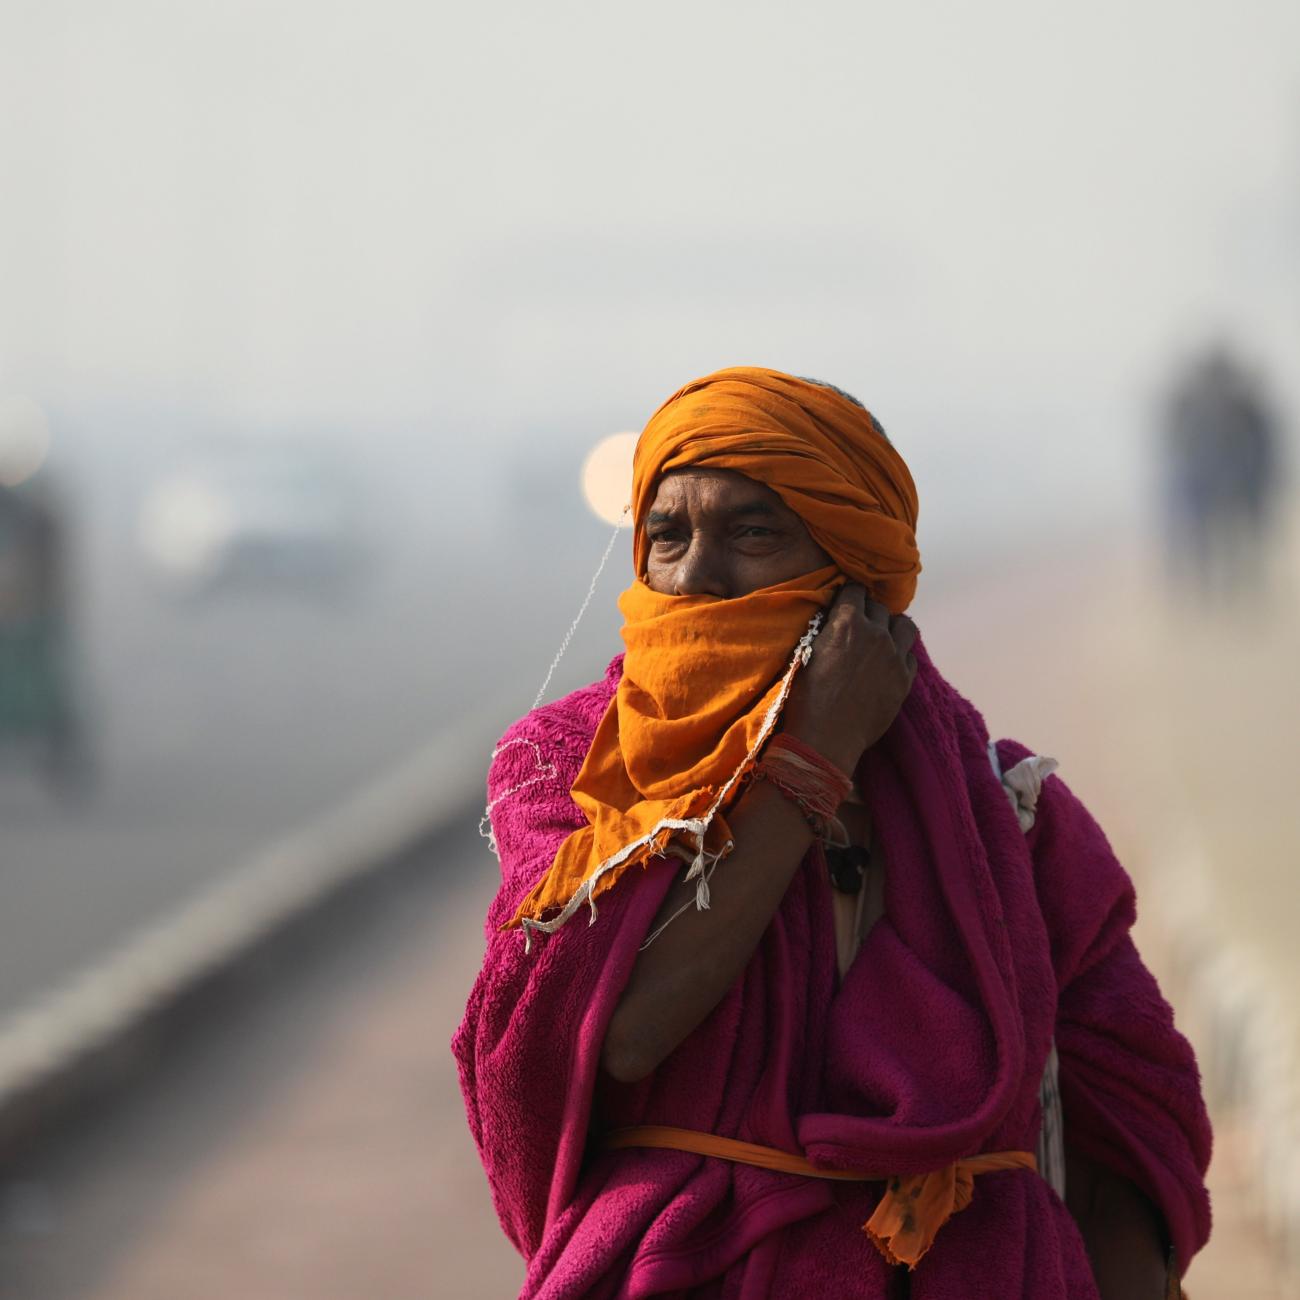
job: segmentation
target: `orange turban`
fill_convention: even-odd
[[[848,577],[861,583],[895,615],[904,611],[911,601],[921,567],[915,536],[918,502],[911,473],[869,412],[832,388],[769,369],[735,366],[694,381],[669,398],[651,417],[639,439],[634,460],[633,501],[636,569],[645,575],[647,548],[644,522],[663,472],[688,466],[736,471],[769,487],[804,521],[814,539]]]
[[[645,519],[662,473],[687,466],[734,470],[770,487],[795,511],[836,565],[733,599],[657,594],[639,577],[620,599],[626,647],[622,679],[571,792],[590,823],[564,840],[551,867],[524,900],[510,924],[550,932],[569,919],[582,903],[591,904],[629,867],[665,853],[671,841],[685,845],[694,858],[687,879],[697,879],[697,905],[707,907],[709,870],[733,847],[724,812],[775,726],[796,672],[807,661],[824,610],[846,577],[863,583],[894,614],[910,603],[920,566],[914,533],[918,501],[909,471],[870,414],[838,391],[766,368],[732,368],[688,384],[659,408],[641,434],[634,461],[635,562],[641,576],[646,566]]]

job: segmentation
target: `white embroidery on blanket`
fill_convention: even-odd
[[[516,784],[489,801],[479,822],[479,835],[487,840],[490,851],[499,859],[499,852],[491,816],[493,809],[504,800],[539,782],[555,778],[558,774],[555,763],[544,761],[540,748],[535,741],[520,737],[505,742],[492,751],[490,761],[494,763],[498,756],[511,747],[521,745],[529,747],[533,752],[537,772],[528,778]]]

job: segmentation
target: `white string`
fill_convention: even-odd
[[[585,597],[578,611],[566,633],[531,706],[534,710],[541,704],[552,679],[594,595],[598,581],[601,576],[631,508],[630,503],[624,507],[591,581]]]
[[[489,765],[506,749],[517,744],[527,745],[533,750],[537,771],[533,776],[517,784],[488,802],[479,823],[479,835],[487,841],[490,852],[499,859],[499,851],[491,818],[492,810],[502,801],[541,781],[555,777],[558,772],[554,763],[545,762],[537,743],[523,738],[515,738],[494,749],[489,757]],[[595,590],[631,508],[630,503],[624,506],[591,580],[586,594],[577,613],[564,636],[533,702],[531,709],[538,708],[563,657],[594,596]]]
[[[729,840],[720,853],[707,855],[711,860],[708,866],[698,879],[695,899],[689,898],[658,926],[651,933],[640,946],[639,951],[644,951],[667,929],[669,925],[694,905],[699,910],[709,910],[708,882],[717,864],[725,854],[734,848],[734,842]],[[703,898],[700,894],[703,887]]]

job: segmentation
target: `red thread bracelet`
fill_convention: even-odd
[[[762,759],[754,766],[753,779],[766,779],[797,805],[819,838],[825,838],[829,828],[837,824],[835,813],[853,789],[852,779],[812,747],[785,733],[779,733],[768,743]]]

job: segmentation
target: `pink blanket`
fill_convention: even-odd
[[[1057,777],[1045,782],[1035,828],[1025,836],[988,762],[983,719],[943,680],[918,643],[919,672],[906,705],[859,772],[887,861],[886,918],[873,928],[842,984],[836,972],[829,883],[809,859],[800,870],[742,978],[698,1030],[644,1083],[619,1086],[598,1070],[602,1037],[642,940],[679,864],[658,861],[613,889],[590,927],[583,914],[525,954],[519,932],[497,933],[581,818],[567,792],[620,676],[616,659],[604,680],[530,714],[508,732],[489,776],[490,798],[521,787],[493,810],[503,883],[487,917],[487,956],[453,1043],[471,1125],[504,1229],[528,1262],[524,1297],[769,1296],[887,1297],[893,1271],[860,1231],[881,1192],[879,1184],[816,1181],[669,1150],[596,1151],[590,1135],[625,1124],[672,1124],[805,1153],[817,1164],[892,1173],[922,1172],[982,1151],[1033,1150],[1040,1122],[1037,1087],[1054,1037],[1060,1053],[1067,1142],[1131,1180],[1161,1208],[1183,1267],[1208,1236],[1209,1209],[1203,1181],[1211,1140],[1193,1055],[1128,936],[1134,913],[1133,888],[1094,821]],[[951,1219],[910,1278],[915,1300],[1051,1300],[1097,1296],[1071,1215],[1038,1175],[1015,1170],[978,1177],[971,1206]],[[998,749],[1005,770],[1029,752],[1005,740]],[[729,888],[725,861],[714,874],[713,889]]]

